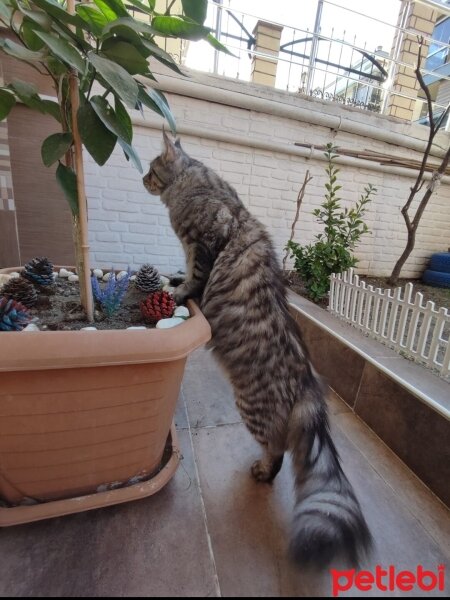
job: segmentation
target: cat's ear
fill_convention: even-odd
[[[166,133],[164,129],[163,130],[163,137],[165,149],[164,154],[164,158],[167,160],[174,160],[177,156],[177,150],[176,145],[169,137]]]

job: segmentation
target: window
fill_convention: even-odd
[[[432,42],[430,45],[429,51],[425,66],[426,70],[432,71],[447,63],[449,55],[449,49],[445,47],[442,47],[442,43],[448,44],[450,41],[450,17],[447,17],[435,25],[432,37],[437,42]]]

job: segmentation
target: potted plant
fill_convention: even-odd
[[[0,332],[0,527],[126,501],[153,493],[172,477],[178,462],[175,436],[171,424],[187,354],[210,338],[210,328],[197,306],[189,304],[191,319],[171,330],[72,331]],[[94,0],[93,4],[74,4],[74,0],[4,0],[0,5],[0,17],[8,34],[0,40],[2,51],[45,71],[54,83],[57,103],[41,99],[35,86],[17,79],[0,89],[0,118],[5,119],[17,101],[53,117],[60,130],[46,139],[41,147],[44,165],[58,164],[56,176],[71,206],[81,301],[90,322],[94,317],[87,238],[87,206],[84,188],[82,146],[103,166],[118,143],[127,157],[141,170],[139,159],[132,146],[133,127],[127,109],[147,107],[166,118],[173,131],[176,126],[164,95],[144,83],[152,78],[148,59],[153,58],[178,71],[173,59],[155,44],[155,36],[168,36],[193,40],[206,39],[217,48],[224,49],[204,26],[207,0],[182,0],[183,15],[156,14],[154,0],[126,0],[148,18],[148,22],[134,20],[121,0]],[[161,464],[170,437],[169,451]]]

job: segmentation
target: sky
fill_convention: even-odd
[[[386,52],[391,50],[394,34],[393,26],[397,23],[400,0],[335,0],[335,2],[325,2],[321,22],[321,34],[336,39],[342,39],[360,47],[373,51],[381,45]],[[231,9],[251,33],[258,18],[273,21],[284,26],[281,44],[307,36],[306,30],[313,31],[318,0],[223,0],[224,7]],[[240,59],[220,56],[218,74],[250,80],[251,62],[242,43],[242,50],[230,48],[233,52],[240,55]],[[303,59],[293,58],[298,63],[289,65],[289,60],[279,62],[277,77],[277,87],[281,89],[298,90],[304,66],[298,64]],[[188,51],[186,65],[199,70],[212,71],[214,63],[214,51],[209,50],[205,42],[191,44]],[[338,43],[331,44],[321,41],[319,52],[323,58],[339,59],[340,64],[358,61],[359,54],[351,54],[351,50]],[[240,35],[240,29],[225,12],[222,21],[222,31]],[[211,27],[215,27],[215,8],[210,5],[207,24]],[[310,46],[304,43],[297,46],[296,51],[309,55]],[[322,86],[326,74],[317,72],[315,86]],[[237,46],[239,42],[222,37],[222,42],[230,46]],[[360,16],[349,11],[345,8],[362,13],[368,16]],[[385,25],[368,18],[373,17],[389,24]],[[240,11],[247,14],[241,16]],[[289,59],[289,55],[285,54],[285,58]]]

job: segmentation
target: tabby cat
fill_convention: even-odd
[[[356,565],[371,547],[371,536],[354,492],[341,467],[338,454],[330,435],[326,405],[326,391],[312,367],[298,328],[289,311],[283,279],[270,238],[262,224],[247,211],[234,189],[212,170],[186,154],[177,139],[174,143],[164,132],[164,152],[152,161],[149,172],[142,181],[152,195],[158,195],[168,208],[172,227],[183,244],[187,261],[186,281],[178,286],[174,295],[177,303],[182,304],[189,298],[199,298],[202,310],[211,325],[214,354],[226,371],[234,388],[237,407],[245,424],[264,449],[263,458],[253,464],[251,471],[257,482],[272,482],[281,468],[285,451],[291,451],[293,458],[296,497],[291,548],[294,558],[304,564],[325,565],[335,558],[344,558]]]

